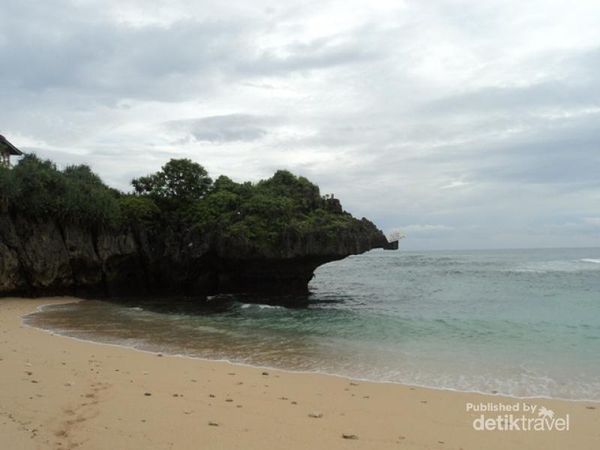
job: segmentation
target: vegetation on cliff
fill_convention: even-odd
[[[50,160],[42,160],[34,155],[27,155],[12,169],[0,168],[0,203],[3,208],[30,218],[41,220],[52,218],[60,221],[84,225],[117,226],[121,218],[121,209],[119,203],[120,192],[108,187],[86,165],[70,166],[61,171]]]
[[[370,222],[357,220],[343,210],[336,199],[321,196],[318,187],[305,178],[296,176],[287,171],[278,171],[271,178],[254,183],[238,183],[223,175],[213,181],[202,166],[187,159],[174,159],[165,164],[159,172],[133,180],[134,194],[123,193],[107,186],[85,165],[69,166],[60,171],[52,161],[41,159],[34,155],[26,155],[12,170],[0,169],[0,209],[38,220],[52,219],[89,228],[106,228],[117,229],[134,225],[157,229],[169,228],[173,230],[196,228],[200,231],[251,242],[256,247],[273,247],[289,235],[317,233],[332,236],[341,232],[349,233],[375,228]]]
[[[385,236],[367,219],[358,220],[342,210],[338,200],[320,194],[318,187],[307,180],[285,171],[278,171],[271,178],[254,183],[238,183],[224,176],[212,180],[203,167],[189,160],[170,160],[159,172],[133,180],[133,192],[125,193],[108,187],[86,165],[70,166],[61,170],[52,162],[28,154],[12,170],[0,169],[0,295],[76,295],[108,297],[170,295],[203,296],[236,292],[305,294],[315,269],[321,264],[388,245]]]

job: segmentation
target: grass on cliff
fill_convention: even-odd
[[[223,175],[213,181],[202,166],[186,159],[170,160],[159,172],[133,180],[134,193],[128,194],[109,187],[86,165],[73,165],[61,170],[51,161],[41,159],[34,155],[25,155],[13,169],[0,168],[0,210],[40,220],[53,219],[63,223],[71,223],[91,228],[120,228],[130,226],[142,226],[152,229],[198,227],[202,232],[215,232],[227,237],[274,245],[285,236],[315,232],[324,233],[332,237],[341,232],[361,229],[369,224],[365,221],[359,221],[343,211],[337,199],[322,197],[318,187],[303,177],[296,176],[287,171],[278,171],[271,178],[254,183],[237,183]]]

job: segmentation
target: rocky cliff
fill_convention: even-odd
[[[188,159],[171,159],[156,173],[132,180],[133,193],[121,192],[108,186],[87,166],[70,166],[60,169],[51,161],[41,159],[34,155],[25,155],[13,169],[0,168],[0,295],[44,295],[67,294],[94,297],[161,296],[205,296],[231,292],[289,294],[306,293],[309,281],[318,265],[378,247],[389,247],[386,238],[370,221],[353,218],[332,195],[322,196],[318,187],[307,179],[281,169],[265,181],[237,183],[223,175],[213,181],[201,165]]]
[[[50,220],[38,221],[3,211],[0,215],[0,295],[50,295],[67,294],[88,297],[101,297],[171,295],[205,296],[220,293],[244,292],[265,293],[306,293],[315,268],[325,263],[388,245],[385,236],[367,219],[355,220],[352,226],[334,234],[315,231],[303,233],[297,231],[285,233],[278,237],[277,245],[258,247],[246,238],[220,234],[216,232],[203,233],[197,228],[175,231],[152,231],[140,226],[130,226],[117,230],[91,228]]]

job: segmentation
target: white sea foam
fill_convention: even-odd
[[[522,273],[536,273],[540,274],[551,273],[572,273],[582,271],[595,270],[596,266],[590,266],[589,263],[596,264],[600,264],[600,259],[590,258],[582,258],[575,260],[559,260],[527,263],[519,265],[513,269],[509,269],[509,272]]]
[[[253,308],[251,307],[262,309],[283,309],[283,307],[279,306],[263,304],[243,303],[241,306],[242,309]]]
[[[584,258],[579,261],[590,263],[600,264],[600,259],[588,258]]]

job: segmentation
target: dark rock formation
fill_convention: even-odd
[[[395,241],[388,242],[388,243],[384,245],[383,249],[386,250],[398,250],[399,246],[399,241],[397,240],[393,240]]]
[[[90,297],[181,295],[202,296],[233,292],[293,294],[308,292],[308,283],[319,265],[376,248],[385,248],[388,244],[386,238],[372,223],[365,219],[339,233],[313,232],[303,234],[296,232],[284,233],[277,245],[258,247],[252,241],[222,236],[217,233],[204,234],[196,230],[150,232],[143,228],[132,227],[119,231],[93,230],[49,220],[40,222],[0,212],[0,295],[51,295],[66,294]],[[332,201],[330,208],[338,208],[338,201]]]

